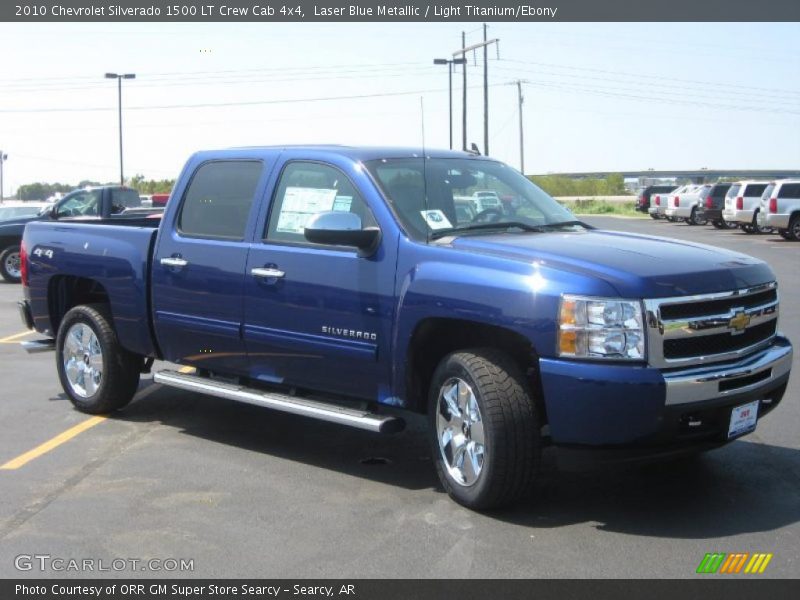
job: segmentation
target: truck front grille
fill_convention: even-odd
[[[665,359],[677,359],[720,354],[743,349],[770,339],[776,332],[777,319],[774,319],[748,329],[742,334],[725,333],[696,337],[676,339],[664,340],[663,351]]]
[[[779,305],[776,282],[765,285],[722,293],[685,297],[645,300],[649,361],[651,365],[659,367],[672,367],[696,365],[727,360],[755,351],[767,345],[777,333],[778,311]]]

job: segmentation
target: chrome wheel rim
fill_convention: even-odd
[[[453,481],[462,486],[467,487],[474,485],[480,476],[485,462],[486,453],[483,422],[477,400],[471,387],[461,378],[450,378],[442,386],[438,395],[436,422],[438,443],[441,457],[445,468]]]
[[[792,234],[795,239],[800,240],[800,220],[797,220],[796,222],[792,224],[791,234]]]
[[[88,398],[95,394],[101,382],[103,371],[103,354],[98,338],[94,332],[88,325],[81,323],[75,323],[67,332],[62,353],[63,365],[67,380],[73,393],[82,398]]]
[[[8,255],[5,259],[4,264],[4,268],[6,272],[11,276],[15,278],[21,278],[21,263],[20,256],[19,252],[13,252]]]

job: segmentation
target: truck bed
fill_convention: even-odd
[[[130,216],[76,221],[44,221],[28,223],[22,241],[29,258],[28,280],[36,331],[54,337],[60,317],[71,307],[62,305],[59,300],[67,290],[81,289],[83,294],[106,296],[110,302],[115,327],[121,344],[130,351],[147,356],[155,356],[156,348],[151,328],[149,295],[150,261],[160,219]]]

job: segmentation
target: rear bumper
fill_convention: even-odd
[[[647,212],[652,215],[657,215],[662,216],[665,214],[664,211],[665,210],[663,207],[654,205],[649,207]]]
[[[691,217],[692,207],[677,207],[673,208],[667,208],[665,211],[666,216],[676,218],[687,218]]]
[[[760,210],[756,218],[760,227],[771,227],[781,229],[788,229],[791,215],[785,214],[766,213]]]
[[[730,210],[726,209],[722,211],[722,218],[728,222],[737,222],[743,224],[751,224],[753,219],[754,211],[752,210]]]
[[[540,373],[551,439],[554,444],[599,449],[634,449],[641,454],[656,454],[701,444],[712,445],[726,443],[731,410],[736,406],[758,400],[760,418],[775,408],[783,397],[791,370],[792,346],[786,338],[778,336],[769,347],[740,360],[702,367],[665,371],[645,366],[606,365],[551,359],[540,359]]]
[[[17,303],[19,314],[22,322],[25,327],[30,330],[34,329],[34,324],[31,309],[29,304],[27,300],[22,300]]]
[[[698,215],[702,218],[704,218],[709,221],[717,221],[723,219],[722,209],[718,208],[710,208],[698,207]]]

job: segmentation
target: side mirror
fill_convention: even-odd
[[[55,204],[53,206],[49,207],[45,214],[49,219],[56,220],[58,219],[58,213],[57,209],[59,205]]]
[[[362,228],[362,223],[360,217],[354,213],[339,211],[328,211],[317,214],[308,221],[304,230],[304,236],[309,242],[330,245],[338,245],[355,247],[359,250],[358,254],[363,257],[370,256],[377,250],[381,235],[380,229],[376,227]]]

